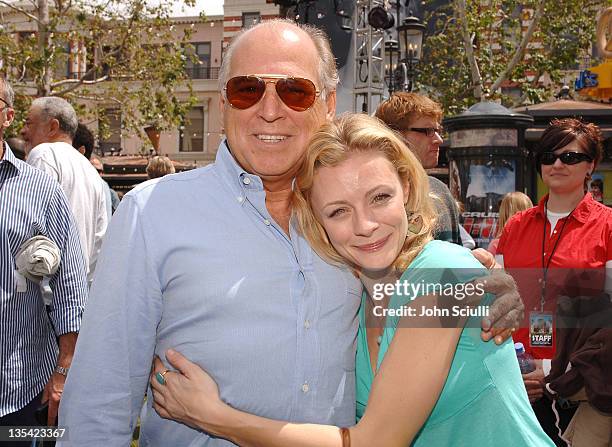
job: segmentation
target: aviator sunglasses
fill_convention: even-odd
[[[589,155],[584,153],[576,152],[567,152],[559,154],[555,154],[552,152],[544,152],[539,155],[538,159],[541,164],[546,165],[551,165],[555,163],[557,159],[560,159],[563,164],[569,165],[573,165],[585,161],[590,162],[594,159]]]
[[[316,99],[321,93],[316,87],[313,82],[307,79],[303,78],[279,75],[270,75],[267,74],[258,76],[253,75],[237,76],[228,80],[224,89],[227,100],[232,107],[242,110],[247,109],[253,106],[261,100],[266,90],[266,84],[271,83],[275,84],[275,89],[277,94],[284,104],[293,110],[300,112],[308,110],[314,103]]]

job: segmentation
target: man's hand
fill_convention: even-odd
[[[514,329],[519,327],[524,318],[524,305],[518,292],[516,284],[511,276],[499,269],[494,269],[489,276],[478,279],[474,282],[483,284],[484,292],[496,295],[496,299],[491,305],[489,309],[489,317],[482,320],[482,331],[481,336],[484,341],[488,341],[493,338],[496,344],[501,344],[510,337]]]
[[[43,391],[42,399],[42,403],[48,402],[48,415],[47,426],[55,426],[57,422],[57,417],[59,405],[63,391],[66,377],[56,372],[53,372]]]
[[[494,268],[502,268],[495,260],[495,256],[488,251],[482,248],[477,248],[471,251],[472,255],[486,268],[490,270]]]
[[[48,402],[48,419],[47,423],[50,427],[56,425],[59,405],[63,391],[66,378],[64,375],[54,371],[52,374],[43,391],[42,403]],[[70,332],[59,336],[59,352],[57,360],[57,365],[67,370],[70,366],[73,356],[78,334],[74,332]]]
[[[542,367],[542,360],[536,361],[536,369],[530,373],[522,375],[525,386],[530,402],[532,403],[538,400],[543,396],[544,392],[544,373]]]

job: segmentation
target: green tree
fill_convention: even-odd
[[[144,136],[143,127],[151,125],[163,130],[178,126],[195,100],[190,82],[185,71],[189,42],[192,29],[187,27],[179,33],[171,16],[172,9],[178,0],[162,0],[156,3],[144,0],[36,0],[32,2],[0,1],[0,57],[3,73],[14,85],[17,95],[16,103],[17,121],[11,130],[16,134],[22,125],[23,116],[33,97],[50,95],[63,97],[71,102],[85,121],[99,120],[101,134],[105,132],[104,109],[121,109],[123,133]],[[182,0],[186,6],[192,6],[195,0]]]
[[[454,0],[436,9],[426,19],[435,33],[426,37],[424,59],[420,66],[421,71],[419,79],[443,105],[447,114],[455,114],[483,99],[500,99],[508,106],[516,106],[526,102],[537,103],[547,100],[562,87],[564,71],[576,69],[578,63],[587,53],[595,39],[596,13],[604,7],[612,4],[612,0],[585,0],[578,2],[573,0]],[[508,81],[520,89],[520,98],[503,96],[500,87]],[[544,77],[551,82],[542,82]]]

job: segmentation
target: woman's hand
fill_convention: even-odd
[[[150,383],[153,390],[153,407],[162,418],[171,419],[178,421],[195,428],[204,430],[215,435],[215,428],[220,421],[224,410],[228,408],[220,399],[218,387],[214,380],[202,369],[196,364],[191,362],[179,353],[170,349],[166,353],[166,358],[170,364],[177,371],[167,371],[163,376],[165,384],[159,383],[157,373],[163,373],[167,370],[159,358],[155,357],[152,372],[150,378]]]

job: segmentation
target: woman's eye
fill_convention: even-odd
[[[335,210],[327,217],[332,218],[333,218],[343,214],[347,211],[346,210],[342,208],[339,208]]]
[[[373,203],[382,203],[388,200],[391,196],[390,194],[384,193],[380,193],[375,196],[372,198]]]

